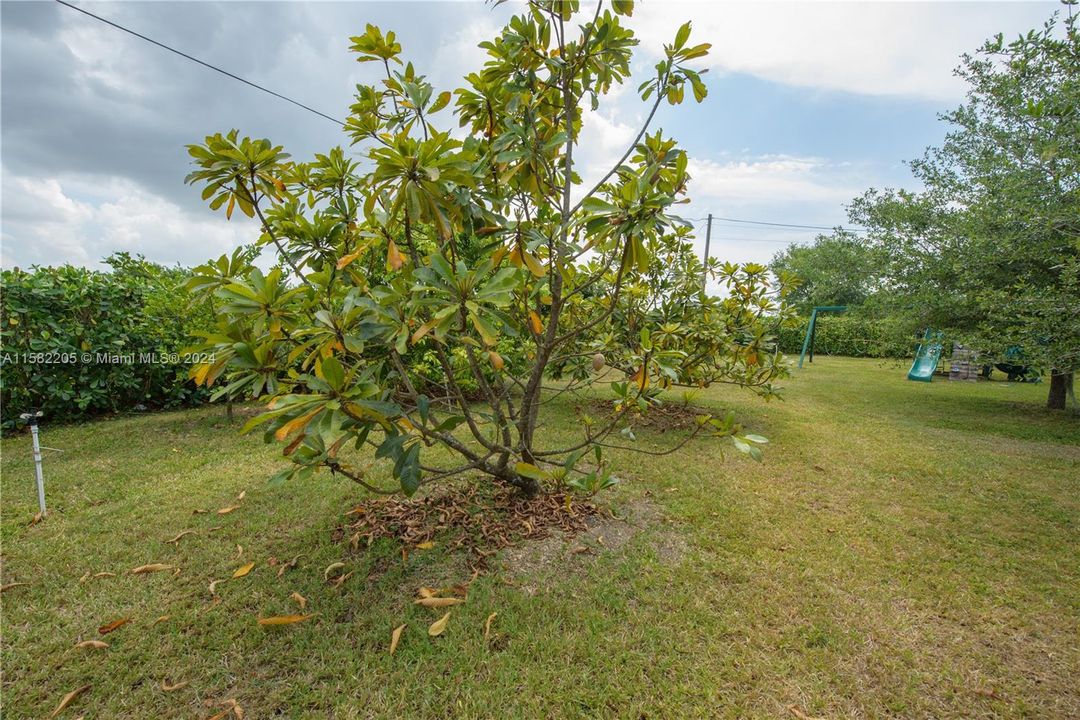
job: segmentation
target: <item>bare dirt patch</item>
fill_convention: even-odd
[[[587,529],[576,535],[555,533],[539,542],[532,542],[508,547],[500,558],[503,569],[513,577],[516,585],[529,594],[535,593],[544,577],[556,571],[578,569],[591,559],[609,552],[621,552],[637,536],[647,531],[662,528],[651,537],[652,548],[662,562],[669,564],[677,562],[685,553],[687,545],[685,539],[673,528],[665,527],[663,514],[659,507],[646,497],[624,506],[619,513],[598,513],[587,518]]]

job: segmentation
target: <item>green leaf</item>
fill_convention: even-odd
[[[319,366],[323,376],[329,386],[335,391],[339,391],[343,388],[345,375],[344,368],[335,357],[331,356],[321,359]]]
[[[539,481],[545,481],[551,479],[551,474],[532,464],[523,462],[515,463],[515,471],[521,476]]]
[[[674,46],[676,50],[681,49],[689,38],[691,30],[691,22],[688,21],[680,27],[676,35]]]

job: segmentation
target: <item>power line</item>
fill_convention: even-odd
[[[838,227],[842,230],[846,230],[854,232],[866,232],[865,228],[845,228],[842,226],[826,226],[806,224],[773,222],[723,217],[713,215],[711,220],[715,221],[746,224],[756,226],[766,226],[770,227],[813,230],[832,231]],[[691,218],[691,222],[699,222],[707,220],[707,216],[699,218]]]
[[[226,76],[292,104],[342,126],[346,126],[344,122],[288,97],[197,58],[107,19],[106,19],[63,0],[54,0],[60,4],[143,40]]]

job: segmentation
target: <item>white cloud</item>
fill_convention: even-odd
[[[147,192],[131,181],[113,178],[102,181],[90,177],[51,178],[43,179],[5,175],[3,226],[0,237],[0,262],[5,267],[69,263],[100,268],[100,261],[113,252],[124,251],[144,254],[148,259],[164,263],[196,264],[230,251],[240,244],[254,240],[256,231],[254,224],[238,213],[227,223],[219,213],[196,218],[168,200]]]
[[[964,84],[952,75],[962,53],[973,51],[998,31],[1012,36],[1041,25],[1058,3],[963,3],[799,2],[666,2],[639,3],[631,22],[645,50],[659,57],[664,43],[671,43],[680,24],[693,20],[692,43],[709,42],[713,44],[706,63],[715,71],[741,72],[786,84],[874,95],[894,95],[953,102],[961,99]]]
[[[704,159],[690,159],[688,170],[692,177],[689,188],[690,196],[698,201],[709,199],[718,200],[729,206],[743,206],[753,204],[814,202],[838,208],[861,191],[861,186],[847,180],[849,166],[831,163],[821,158],[786,156],[779,155],[747,159],[720,161]]]

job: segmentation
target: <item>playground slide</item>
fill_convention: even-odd
[[[915,360],[908,374],[908,380],[930,382],[937,367],[942,351],[942,344],[939,339],[940,335],[933,337],[928,330],[917,350]]]

